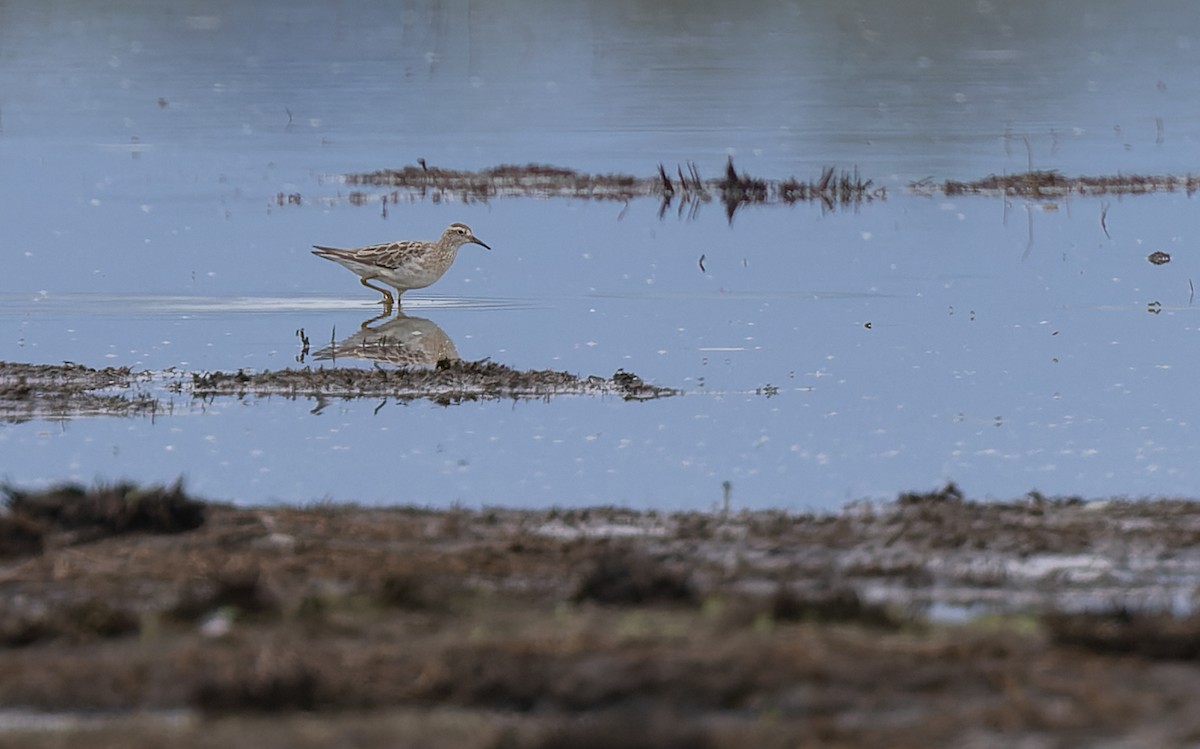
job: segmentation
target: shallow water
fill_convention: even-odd
[[[1072,174],[1185,173],[1197,163],[1197,42],[1188,35],[1200,8],[1163,2],[1128,10],[1082,4],[984,3],[908,16],[886,3],[764,3],[747,13],[718,4],[614,4],[589,9],[524,3],[484,7],[286,4],[164,10],[153,4],[23,3],[0,6],[0,200],[5,205],[4,272],[0,282],[0,359],[200,370],[297,367],[302,328],[315,349],[351,335],[379,309],[347,271],[309,255],[309,244],[351,245],[437,235],[449,221],[466,221],[495,251],[469,246],[439,284],[406,300],[405,311],[439,326],[463,358],[608,376],[620,368],[688,394],[650,404],[586,398],[441,405],[253,399],[197,403],[176,394],[170,414],[151,419],[96,419],[0,426],[3,479],[21,484],[122,477],[165,481],[182,474],[197,494],[247,501],[320,499],[518,505],[621,503],[654,507],[705,507],[720,501],[727,480],[736,505],[819,507],[957,480],[969,494],[1194,495],[1198,436],[1192,425],[1197,221],[1185,194],[1037,201],[908,195],[908,182],[1039,168]],[[655,204],[511,199],[469,204],[419,201],[352,206],[337,175],[416,162],[471,169],[531,161],[650,177],[658,165],[694,161],[703,176],[717,176],[729,154],[755,176],[814,178],[823,166],[854,167],[889,190],[887,200],[833,212],[816,205],[746,208],[728,222],[719,204],[704,204],[690,220]],[[1154,250],[1172,255],[1165,266],[1147,262]]]

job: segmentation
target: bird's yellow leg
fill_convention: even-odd
[[[391,316],[392,308],[390,305],[386,305],[383,311],[379,314],[361,323],[360,330],[370,330],[370,325],[380,320]]]
[[[377,291],[384,295],[383,303],[388,310],[394,305],[395,300],[392,294],[389,290],[373,285],[369,283],[370,278],[365,277],[360,279],[362,285]]]

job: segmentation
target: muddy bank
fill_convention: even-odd
[[[432,369],[293,369],[252,373],[197,373],[192,375],[190,390],[195,397],[247,394],[323,398],[389,397],[404,401],[426,399],[445,405],[483,399],[544,399],[562,395],[615,395],[627,400],[647,400],[679,394],[677,390],[645,383],[636,375],[619,370],[610,378],[584,377],[553,370],[516,370],[501,364],[442,359]]]
[[[33,365],[0,361],[0,421],[21,422],[36,419],[50,419],[77,416],[104,415],[131,416],[152,414],[159,410],[158,400],[140,388],[151,378],[145,373],[135,373],[129,367],[94,369],[71,363],[59,365]]]
[[[952,488],[834,513],[732,512],[666,514],[609,508],[527,511],[357,507],[333,503],[301,508],[247,508],[201,503],[172,488],[122,486],[33,493],[10,490],[4,535],[38,539],[9,545],[0,563],[0,703],[21,712],[0,713],[0,729],[23,746],[60,746],[65,737],[97,746],[205,745],[214,734],[228,737],[232,746],[323,746],[353,737],[357,746],[391,746],[399,735],[412,745],[485,747],[638,746],[826,746],[1075,746],[1115,740],[1123,746],[1179,745],[1198,735],[1200,718],[1190,706],[1200,683],[1200,622],[1191,599],[1200,578],[1200,505],[1184,501],[1088,502],[1033,497],[1010,503],[971,503]],[[72,723],[60,717],[81,710],[112,711],[110,721]],[[38,714],[46,720],[57,728],[33,730]]]
[[[610,377],[582,376],[551,370],[518,370],[496,363],[441,359],[432,368],[406,367],[395,369],[307,368],[257,372],[134,372],[127,368],[92,369],[78,364],[48,365],[0,362],[0,420],[18,422],[38,418],[66,418],[103,415],[114,416],[154,415],[171,409],[175,402],[155,396],[174,393],[202,399],[229,396],[275,396],[312,398],[321,403],[327,399],[392,398],[403,401],[426,399],[446,405],[484,399],[544,399],[566,395],[616,396],[628,400],[648,400],[680,394],[678,390],[644,382],[638,375],[619,370]]]

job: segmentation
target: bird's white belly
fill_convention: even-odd
[[[427,267],[413,267],[409,266],[400,270],[387,270],[379,271],[377,277],[395,287],[402,289],[414,289],[427,287],[439,279],[444,273],[447,268]]]

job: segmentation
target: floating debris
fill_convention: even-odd
[[[1157,251],[1150,254],[1147,258],[1149,262],[1155,265],[1163,265],[1168,263],[1171,261],[1171,257],[1168,253],[1161,251]]]
[[[1065,177],[1056,170],[1034,170],[1010,175],[990,175],[980,180],[966,182],[947,180],[939,184],[931,181],[914,182],[909,185],[911,192],[928,196],[939,192],[948,196],[968,194],[1009,195],[1049,199],[1075,194],[1084,195],[1113,194],[1134,194],[1185,191],[1189,196],[1200,188],[1200,176],[1188,175],[1181,177],[1169,175],[1133,175]],[[1102,213],[1102,228],[1106,209]]]
[[[356,206],[375,200],[388,200],[395,204],[405,192],[412,198],[438,201],[456,198],[463,202],[486,201],[501,197],[568,198],[627,202],[637,198],[654,197],[660,200],[660,218],[677,201],[680,216],[694,217],[699,206],[716,198],[722,202],[730,219],[737,210],[748,204],[793,204],[799,202],[819,202],[827,209],[850,206],[886,198],[886,189],[861,178],[857,171],[837,173],[833,167],[826,168],[816,181],[802,181],[792,177],[782,181],[772,181],[737,173],[730,157],[722,179],[703,179],[694,163],[677,167],[673,178],[660,163],[656,176],[645,178],[624,174],[585,174],[571,169],[540,164],[502,165],[478,171],[451,170],[428,166],[423,160],[416,166],[345,175],[346,184],[394,188],[393,192],[374,197],[356,189],[346,199]]]

